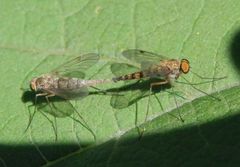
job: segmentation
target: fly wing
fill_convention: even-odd
[[[53,70],[52,71],[51,73],[55,75],[70,77],[84,78],[85,76],[85,71],[92,66],[97,63],[99,59],[99,55],[94,53],[87,53],[89,54],[82,55],[71,60],[59,66]]]
[[[142,82],[140,83],[135,83],[118,88],[118,93],[115,93],[112,95],[110,103],[112,107],[118,109],[122,109],[128,107],[133,104],[137,102],[139,100],[143,98],[148,95],[149,95],[149,86],[146,82]]]
[[[125,84],[116,91],[119,93],[114,93],[111,99],[110,103],[113,108],[120,109],[125,108],[135,103],[142,98],[143,98],[148,95],[149,95],[149,87],[150,83],[145,80],[141,80],[144,82],[139,82],[139,80],[128,80],[130,81],[125,81]],[[130,50],[127,50],[122,53],[124,57],[128,58],[128,59],[137,63],[140,64],[142,69],[145,69],[158,62],[164,58],[162,57],[152,53],[134,49]],[[115,64],[111,64],[111,70],[114,75],[118,77],[124,75],[130,74],[132,73],[141,71],[142,70],[138,67],[124,63],[113,63]]]
[[[148,92],[149,88],[148,86],[144,86],[148,88],[146,90],[144,89],[143,89],[142,85],[139,85],[139,80],[126,80],[123,86],[119,88],[118,87],[116,91],[112,96],[111,101],[110,103],[113,108],[120,109],[125,108],[131,105],[136,102],[140,99],[143,98],[147,90]],[[140,71],[140,68],[139,68],[135,66],[123,63],[113,63],[115,64],[111,64],[111,70],[113,74],[117,77],[129,74]]]
[[[54,89],[45,89],[46,92],[51,93],[64,99],[70,100],[72,99],[79,100],[85,97],[89,94],[88,90],[86,86],[82,86],[82,87],[75,89],[64,89],[60,88]]]
[[[111,70],[114,75],[118,77],[124,75],[140,71],[140,69],[138,67],[124,63],[115,63],[111,64]]]
[[[129,49],[131,50],[126,50],[122,52],[123,56],[132,61],[137,63],[141,65],[141,69],[138,68],[132,65],[127,64],[123,63],[115,63],[111,65],[111,70],[114,75],[119,76],[129,74],[147,69],[153,65],[157,65],[160,61],[164,60],[168,60],[168,58],[162,56],[157,54],[141,50],[135,49]],[[135,103],[141,99],[149,95],[149,90],[151,81],[149,80],[141,80],[144,82],[138,82],[136,79],[129,84],[129,80],[123,87],[119,88],[118,93],[113,94],[112,98],[110,103],[113,108],[120,109],[125,108]]]
[[[153,65],[155,64],[159,64],[159,62],[163,60],[167,60],[169,59],[161,55],[146,51],[137,49],[130,49],[122,52],[122,55],[128,59],[134,62],[141,64],[141,69],[143,70],[147,69]]]
[[[82,87],[78,89],[74,89],[68,90],[70,89],[65,90],[63,89],[59,89],[56,91],[56,95],[57,95],[66,99],[70,99],[68,100],[74,99],[78,99],[78,100],[83,98],[87,96],[89,93],[87,87]]]
[[[140,71],[140,69],[138,67],[124,63],[114,63],[112,64],[111,65],[111,70],[113,74],[117,77],[118,77],[129,74]],[[137,82],[136,80],[127,80],[126,79],[125,84],[129,84]]]
[[[43,103],[37,104],[37,108],[44,113],[48,113],[54,116],[55,117],[66,117],[72,115],[74,113],[75,109],[71,103],[67,100],[63,99],[59,97],[54,97],[54,99],[51,99],[50,103]]]

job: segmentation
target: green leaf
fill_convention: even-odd
[[[0,133],[0,166],[137,166],[235,166],[239,165],[239,136],[240,88],[239,84],[240,56],[240,2],[236,0],[228,1],[169,1],[165,0],[153,1],[119,1],[99,0],[85,1],[81,0],[63,1],[40,1],[34,0],[30,2],[1,0],[0,5],[0,74],[1,78],[0,115],[1,126]],[[174,86],[174,92],[181,92],[176,94],[170,89],[160,90],[150,97],[150,106],[147,123],[144,124],[147,108],[148,96],[140,99],[128,107],[123,109],[111,108],[111,94],[98,93],[90,88],[90,95],[79,101],[70,101],[84,120],[82,124],[69,117],[56,117],[58,138],[56,142],[54,131],[49,119],[54,122],[54,117],[46,112],[48,119],[38,112],[34,115],[29,131],[25,132],[29,118],[29,107],[34,101],[34,94],[24,94],[29,88],[29,83],[32,78],[48,72],[67,60],[86,53],[97,53],[101,55],[101,59],[99,63],[86,72],[86,78],[97,79],[114,77],[109,67],[113,63],[130,63],[120,54],[123,50],[135,48],[149,51],[171,58],[181,59],[186,58],[190,61],[191,71],[205,77],[213,78],[227,76],[227,78],[219,81],[200,85],[196,85],[197,88],[220,99],[219,101],[198,91],[189,85],[179,83]],[[183,76],[191,83],[197,83],[203,81],[191,72]],[[100,89],[118,88],[124,84],[120,82],[116,84],[99,85]],[[142,128],[146,129],[140,141],[138,130],[135,126],[136,122]],[[85,121],[96,137],[83,125]],[[179,119],[179,112],[184,120],[183,124]],[[76,112],[70,116],[79,119]],[[185,81],[182,77],[178,81]]]

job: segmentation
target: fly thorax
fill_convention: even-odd
[[[36,79],[36,91],[42,91],[40,90],[44,89],[45,85],[44,87],[44,83],[43,78],[40,78]]]
[[[36,87],[37,91],[40,91],[44,89],[50,89],[48,88],[52,87],[53,83],[53,79],[51,77],[45,76],[47,77],[40,77],[36,79],[35,84],[36,82]]]
[[[168,77],[176,80],[179,76],[180,75],[180,71],[177,69],[176,69],[172,70],[172,71],[168,76]]]
[[[152,66],[152,67],[148,69],[143,71],[143,76],[146,77],[154,78],[157,77],[162,77],[163,76],[162,72],[163,73],[160,68],[156,66]]]
[[[176,78],[176,74],[172,73],[171,72],[168,76],[169,79],[171,80],[175,80]]]
[[[173,85],[176,79],[178,79],[178,78],[180,74],[179,70],[175,69],[177,70],[173,70],[169,75],[168,73],[168,79],[171,85]]]

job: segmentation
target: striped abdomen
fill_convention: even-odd
[[[136,79],[140,79],[144,77],[145,77],[142,71],[138,72],[137,72],[125,75],[118,77],[113,78],[113,81],[116,81],[114,82],[118,81],[131,80]]]

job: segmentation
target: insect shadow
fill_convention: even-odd
[[[31,92],[27,91],[24,92],[22,99],[23,102],[29,101],[33,104],[28,106],[29,114],[29,122],[26,129],[27,131],[30,126],[36,112],[39,111],[51,123],[57,140],[57,133],[56,118],[61,117],[71,117],[74,121],[78,122],[91,132],[96,141],[96,136],[72,104],[69,100],[80,100],[85,97],[89,95],[88,87],[94,86],[99,83],[107,82],[109,80],[84,80],[85,75],[85,71],[97,63],[99,59],[99,55],[94,53],[89,53],[87,54],[81,55],[64,63],[60,65],[56,68],[47,73],[36,76],[32,78],[28,83],[30,84]],[[45,113],[48,113],[54,116],[54,121],[51,120]],[[72,117],[75,112],[81,121]],[[30,107],[34,107],[33,113],[31,113]]]
[[[111,71],[116,77],[111,79],[115,82],[124,81],[125,85],[128,87],[123,86],[123,87],[117,90],[120,92],[125,92],[112,97],[111,101],[111,105],[115,108],[119,109],[127,107],[135,103],[142,98],[148,96],[147,109],[145,118],[144,123],[147,121],[147,117],[149,112],[149,107],[151,94],[155,96],[162,109],[160,101],[155,94],[157,91],[162,90],[167,91],[166,87],[172,90],[167,92],[174,94],[174,98],[177,109],[178,107],[176,96],[180,96],[181,98],[186,99],[182,96],[177,94],[174,90],[174,83],[186,84],[190,86],[194,89],[204,94],[213,98],[213,99],[220,100],[220,99],[207,93],[196,87],[198,85],[210,83],[226,78],[226,77],[215,78],[211,78],[203,77],[194,72],[190,70],[190,62],[186,59],[170,59],[164,56],[154,53],[142,50],[136,49],[129,49],[122,52],[122,55],[127,59],[134,64],[138,64],[138,66],[131,65],[127,63],[115,63],[111,64]],[[190,72],[203,81],[196,83],[191,83],[182,75]],[[178,111],[179,118],[183,123],[184,121]],[[179,81],[178,78],[181,77],[185,81]],[[136,82],[133,84],[126,84],[130,82]],[[130,87],[131,91],[125,91]],[[137,105],[136,110],[137,112]]]
[[[63,118],[68,117],[79,123],[88,130],[90,131],[96,141],[96,137],[94,133],[83,118],[82,117],[77,110],[72,104],[70,101],[65,99],[58,96],[53,96],[49,98],[49,101],[46,100],[45,96],[39,96],[36,103],[36,96],[37,92],[29,91],[24,91],[22,95],[21,99],[23,103],[32,103],[26,107],[28,107],[29,117],[29,121],[25,131],[26,132],[30,126],[36,113],[35,111],[36,111],[42,114],[51,124],[53,128],[55,135],[55,140],[57,140],[57,132],[56,119],[59,118]],[[97,90],[95,91],[89,91],[89,92],[88,96],[93,95],[107,95],[106,91]],[[49,114],[54,117],[54,121],[53,121],[49,118]],[[72,114],[76,113],[78,118],[75,118]],[[34,112],[30,109],[32,108],[35,110]]]
[[[162,81],[159,79],[153,78],[149,78],[151,79],[145,80],[144,79],[132,82],[133,81],[128,81],[122,86],[115,88],[107,89],[105,95],[111,95],[110,105],[114,108],[117,109],[123,109],[135,104],[135,121],[134,123],[139,135],[138,139],[139,138],[140,140],[145,130],[145,127],[141,128],[138,124],[138,101],[144,98],[148,97],[152,95],[156,99],[159,106],[162,111],[164,111],[162,104],[157,95],[158,93],[163,92],[168,92],[168,93],[181,98],[184,99],[186,98],[182,96],[177,92],[174,92],[171,85],[170,84],[160,85],[158,87],[154,87],[151,92],[149,92],[149,88],[151,84],[152,83]],[[182,121],[181,116],[177,116],[170,113],[167,114],[169,114],[177,119]],[[147,112],[144,119],[145,124],[148,114]],[[146,104],[147,107],[150,104]]]
[[[126,108],[132,105],[141,99],[146,97],[149,96],[149,88],[152,82],[158,82],[161,80],[152,78],[153,79],[145,80],[139,80],[136,82],[130,82],[124,85],[117,88],[114,88],[106,90],[109,94],[112,94],[112,97],[110,103],[113,108],[120,109]],[[171,85],[170,84],[166,84],[164,85],[163,85],[156,87],[153,88],[151,94],[155,95],[155,94],[160,92],[163,91],[168,91],[171,87]]]

